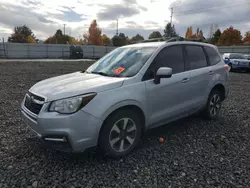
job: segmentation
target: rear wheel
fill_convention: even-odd
[[[221,109],[222,103],[222,96],[221,92],[215,89],[216,90],[212,90],[210,94],[205,108],[203,112],[203,116],[207,119],[217,119],[219,115]]]
[[[142,125],[140,117],[133,112],[134,111],[123,110],[119,110],[113,114],[104,121],[103,128],[101,131],[99,140],[99,144],[103,152],[108,155],[115,158],[124,156],[130,153],[138,144],[139,143],[142,130]]]

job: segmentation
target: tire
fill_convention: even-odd
[[[119,110],[107,118],[104,122],[103,127],[100,133],[99,140],[99,145],[101,150],[104,154],[114,158],[117,158],[122,157],[130,153],[138,144],[139,143],[142,131],[142,122],[140,118],[136,113],[131,110]]]
[[[216,89],[213,89],[209,95],[207,103],[204,110],[202,114],[205,119],[213,120],[218,118],[221,109],[222,103],[222,96],[221,92]]]

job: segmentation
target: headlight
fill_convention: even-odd
[[[52,112],[57,112],[63,114],[69,114],[77,112],[79,110],[90,102],[96,95],[96,93],[92,93],[84,95],[68,98],[55,101],[52,102],[49,108],[49,111]]]
[[[236,65],[240,64],[239,63],[238,61],[233,61],[232,63]]]

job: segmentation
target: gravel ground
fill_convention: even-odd
[[[20,118],[19,107],[26,91],[36,82],[46,78],[83,69],[89,66],[90,62],[83,63],[75,62],[53,63],[11,62],[5,63],[1,61],[0,66],[0,130],[0,188],[21,187],[29,188],[44,187],[61,188],[121,187],[160,187],[164,188],[185,187],[240,187],[245,188],[250,186],[250,140],[250,129],[249,125],[250,115],[250,74],[244,73],[231,73],[230,96],[224,104],[220,119],[216,121],[205,121],[197,117],[190,117],[151,131],[145,136],[140,145],[134,152],[120,160],[115,160],[103,157],[96,152],[89,152],[80,155],[57,152],[43,148],[39,143],[25,127]],[[165,137],[165,143],[159,143],[159,137]]]

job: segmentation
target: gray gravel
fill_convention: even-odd
[[[1,61],[0,66],[0,159],[0,188],[21,187],[29,188],[44,187],[59,188],[124,187],[160,187],[164,188],[185,187],[249,187],[250,183],[250,122],[250,74],[244,73],[231,73],[230,96],[224,104],[220,119],[216,121],[205,121],[197,117],[190,117],[151,131],[145,136],[140,145],[134,152],[120,160],[115,160],[103,157],[97,153],[93,152],[76,155],[62,153],[43,148],[34,136],[28,131],[20,120],[19,107],[26,91],[36,82],[46,78],[84,69],[91,63],[69,62],[58,63],[42,62],[11,62],[5,63]],[[164,143],[158,142],[160,136],[166,139]]]

